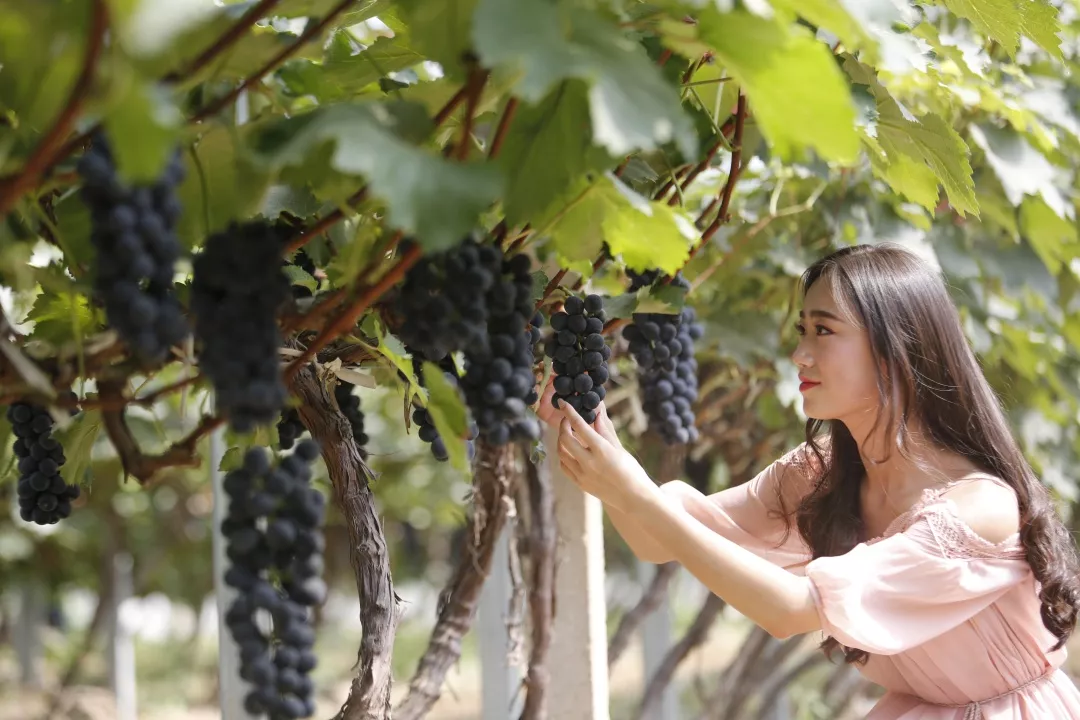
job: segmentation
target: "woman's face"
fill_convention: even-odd
[[[798,368],[804,412],[809,418],[842,421],[856,437],[873,425],[880,403],[877,384],[878,374],[871,350],[869,335],[853,318],[848,317],[834,299],[830,282],[824,278],[813,284],[806,293],[796,326],[800,339],[792,357]]]

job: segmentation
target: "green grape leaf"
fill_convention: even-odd
[[[427,250],[439,250],[454,246],[478,223],[480,214],[500,196],[501,177],[495,168],[484,164],[452,162],[402,140],[391,129],[398,119],[379,104],[333,104],[290,118],[274,120],[258,126],[252,136],[251,147],[259,159],[271,168],[296,167],[315,168],[314,163],[327,160],[334,169],[346,175],[364,176],[368,181],[373,195],[387,203],[389,224],[414,235]]]
[[[628,267],[637,270],[660,269],[669,274],[677,272],[687,260],[691,243],[698,236],[693,224],[682,210],[670,207],[661,202],[650,201],[635,192],[610,173],[594,182],[577,186],[567,202],[560,201],[548,209],[546,222],[539,221],[539,236],[549,232],[562,267],[576,262],[592,263],[605,241],[614,256],[619,256]]]
[[[116,164],[118,175],[129,184],[150,184],[158,178],[176,151],[182,117],[165,93],[155,86],[133,82],[118,102],[108,110],[104,120],[109,146]]]
[[[505,65],[519,75],[515,93],[528,102],[539,103],[558,82],[574,77],[591,83],[588,95],[594,141],[617,157],[638,149],[652,149],[673,140],[686,158],[696,157],[698,144],[690,118],[681,109],[678,94],[642,47],[627,38],[622,32],[587,9],[576,7],[571,11],[544,0],[479,0],[472,29],[473,43],[485,66]]]
[[[87,409],[77,414],[65,428],[54,429],[54,436],[64,449],[66,461],[59,472],[68,485],[85,485],[86,475],[91,463],[93,446],[102,428],[102,420],[100,411],[96,409]]]
[[[250,161],[245,155],[242,145],[244,136],[251,126],[230,129],[223,126],[215,126],[200,137],[195,147],[184,152],[185,177],[178,190],[180,201],[183,209],[177,227],[178,239],[190,249],[210,234],[226,227],[230,221],[249,217],[261,204],[262,198],[273,178],[272,173]]]
[[[463,57],[469,51],[470,33],[477,0],[398,0],[402,19],[408,27],[417,48],[448,70],[452,76],[459,75]]]
[[[1056,34],[1060,28],[1057,17],[1057,9],[1046,0],[938,0],[953,13],[970,21],[977,30],[998,42],[1013,57],[1019,48],[1020,36],[1024,34],[1057,59],[1061,60],[1060,40]]]
[[[1077,230],[1073,222],[1063,219],[1039,197],[1026,197],[1020,208],[1020,224],[1024,235],[1034,250],[1052,274],[1058,274],[1066,263],[1077,255]]]
[[[591,152],[590,134],[586,131],[589,121],[587,90],[583,82],[568,81],[560,84],[537,105],[522,104],[518,109],[505,139],[499,162],[508,178],[504,208],[507,221],[512,226],[526,223],[550,205],[579,176],[589,169],[590,159],[596,157]]]
[[[858,157],[859,143],[855,128],[855,108],[845,78],[825,45],[815,39],[804,27],[785,24],[778,19],[766,19],[741,10],[727,13],[705,10],[699,19],[699,34],[713,49],[717,58],[745,90],[753,116],[776,154],[786,158],[802,148],[812,148],[824,158],[846,163],[852,162]]]
[[[37,298],[26,319],[35,322],[35,326],[29,337],[33,340],[43,341],[57,348],[62,347],[75,338],[84,340],[101,328],[99,316],[90,305],[88,297],[80,293],[68,292],[43,292]]]
[[[1059,217],[1072,217],[1073,212],[1069,203],[1058,189],[1060,183],[1056,178],[1057,170],[1044,155],[1030,145],[1023,136],[1011,130],[998,128],[988,125],[972,124],[969,129],[972,139],[985,153],[987,162],[1000,182],[1007,198],[1015,206],[1020,206],[1026,195],[1039,195]]]
[[[426,361],[422,365],[423,382],[429,393],[427,409],[448,453],[450,464],[463,473],[469,472],[469,459],[467,453],[468,416],[462,399],[456,387],[447,380],[442,370],[433,363]]]

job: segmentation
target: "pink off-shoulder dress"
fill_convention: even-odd
[[[1016,535],[997,545],[980,537],[958,517],[954,502],[942,496],[948,487],[926,491],[920,502],[895,520],[882,536],[862,543],[843,556],[814,559],[794,526],[785,539],[785,523],[777,513],[776,491],[780,488],[789,509],[812,487],[809,453],[803,444],[770,465],[749,483],[705,497],[686,487],[683,504],[698,519],[722,535],[787,570],[808,577],[824,631],[844,645],[868,651],[870,659],[859,671],[887,690],[866,720],[1080,720],[1080,692],[1061,668],[1066,650],[1050,651],[1057,639],[1041,623],[1037,586]]]

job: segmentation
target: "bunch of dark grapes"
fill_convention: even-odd
[[[59,473],[66,460],[63,449],[57,440],[52,437],[53,418],[44,408],[27,403],[17,403],[9,407],[7,415],[16,438],[14,447],[19,475],[17,486],[21,519],[41,525],[54,524],[70,515],[72,501],[80,496],[79,485],[67,485]]]
[[[279,440],[279,446],[281,450],[287,450],[291,449],[299,438],[307,431],[300,419],[299,412],[294,408],[288,408],[282,412],[277,428]]]
[[[360,398],[352,392],[353,385],[344,382],[340,382],[335,388],[335,398],[342,412],[348,421],[361,458],[366,461],[369,456],[366,448],[369,438],[364,429],[364,417],[360,407]]]
[[[445,442],[440,435],[428,410],[418,405],[413,412],[412,418],[418,427],[418,435],[423,442],[428,443],[432,454],[439,462],[445,462],[450,458]],[[451,356],[447,355],[438,364],[443,371],[445,379],[455,387],[459,387],[459,378]],[[467,457],[471,461],[475,455],[475,440],[479,433],[479,429],[476,423],[470,419],[468,424],[467,447]],[[422,356],[414,352],[413,357],[414,374],[423,383],[422,364],[423,360]]]
[[[606,395],[605,383],[609,380],[608,360],[611,352],[602,333],[606,315],[603,309],[603,298],[592,293],[583,300],[579,297],[571,296],[566,299],[563,310],[552,315],[550,321],[554,333],[549,337],[545,349],[545,354],[552,359],[555,376],[553,383],[555,393],[551,403],[558,409],[560,401],[568,402],[589,424],[595,420],[597,408]]]
[[[640,382],[643,395],[643,406],[650,423],[668,444],[682,444],[696,442],[699,434],[695,424],[696,419],[692,407],[698,396],[697,362],[694,356],[694,342],[701,337],[703,329],[692,307],[685,306],[678,315],[668,314],[637,313],[633,315],[633,322],[624,328],[623,336],[629,343],[629,351],[641,369]],[[631,292],[655,281],[657,273],[648,273],[632,277]],[[676,275],[671,283],[687,290],[690,286],[681,275]]]
[[[237,432],[249,432],[257,425],[268,425],[277,419],[286,401],[286,392],[282,381],[278,351],[281,339],[276,320],[277,311],[289,297],[290,285],[282,271],[281,254],[288,229],[261,221],[233,225],[209,237],[203,250],[195,259],[191,295],[191,307],[196,317],[195,330],[201,345],[199,356],[201,368],[213,384],[219,409],[228,417],[231,427]]]
[[[407,273],[394,304],[394,309],[403,319],[397,334],[404,343],[419,351],[432,362],[439,362],[449,353],[483,343],[487,332],[490,293],[502,271],[502,256],[498,248],[490,245],[479,245],[471,237],[456,247],[423,258]]]
[[[167,356],[169,349],[188,336],[189,328],[173,289],[174,266],[181,249],[173,229],[182,211],[176,190],[185,175],[179,151],[175,152],[157,181],[143,185],[129,185],[120,179],[105,134],[98,133],[90,147],[76,164],[83,183],[79,194],[91,213],[91,241],[96,251],[94,289],[103,304],[108,322],[135,353],[145,361],[160,362]]]
[[[535,440],[541,435],[538,418],[528,414],[528,407],[536,398],[536,378],[534,372],[534,334],[531,319],[535,319],[530,257],[519,254],[502,260],[500,270],[487,294],[488,319],[485,336],[465,348],[466,370],[462,383],[467,403],[479,428],[480,437],[492,445],[499,446],[518,439]]]
[[[304,440],[276,468],[271,466],[265,449],[255,448],[246,453],[242,467],[227,474],[223,486],[229,498],[229,510],[221,529],[227,540],[227,555],[231,564],[224,581],[239,592],[226,614],[226,625],[240,649],[241,677],[253,686],[245,699],[245,710],[254,715],[267,714],[274,718],[305,718],[315,713],[314,684],[309,675],[317,661],[312,649],[315,637],[308,610],[326,601],[327,588],[323,578],[325,540],[321,529],[326,511],[323,495],[310,486],[311,464],[320,452],[312,440]],[[273,631],[268,637],[260,627],[260,616],[272,618]]]

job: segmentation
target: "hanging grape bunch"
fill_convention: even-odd
[[[498,248],[490,245],[479,245],[471,238],[467,238],[463,243],[448,250],[424,257],[407,273],[394,302],[394,312],[403,318],[396,335],[408,346],[419,352],[428,360],[438,363],[450,353],[483,342],[487,332],[489,292],[501,272],[502,256]]]
[[[353,385],[345,382],[339,382],[335,388],[335,398],[343,414],[348,421],[361,458],[366,461],[369,455],[366,449],[369,438],[364,429],[364,417],[360,407],[360,398],[352,392]]]
[[[487,293],[488,318],[485,337],[465,347],[466,371],[462,384],[468,406],[479,428],[480,437],[493,445],[500,446],[517,439],[537,440],[540,435],[539,420],[528,412],[529,400],[535,402],[536,380],[533,369],[533,334],[531,322],[535,317],[530,258],[522,253],[502,260],[500,272]]]
[[[253,448],[246,454],[241,468],[229,472],[223,483],[230,507],[221,529],[227,540],[227,555],[231,564],[225,575],[225,582],[239,591],[226,614],[226,625],[240,649],[241,677],[253,686],[245,699],[245,709],[253,715],[267,714],[274,718],[305,718],[315,713],[314,684],[309,676],[317,661],[312,649],[315,637],[308,608],[324,603],[327,589],[322,577],[325,542],[321,529],[326,511],[323,495],[310,486],[311,464],[318,456],[318,447],[312,440],[304,440],[274,469],[264,448]],[[265,636],[256,620],[260,611],[273,618],[273,637]]]
[[[191,291],[191,308],[195,315],[195,333],[200,344],[199,357],[201,370],[212,382],[220,411],[228,418],[232,429],[238,432],[248,432],[258,425],[268,425],[278,419],[287,398],[282,380],[278,350],[282,342],[275,315],[289,297],[290,285],[282,270],[281,254],[289,229],[260,221],[241,224],[234,223],[224,230],[210,236],[194,263]]]
[[[609,380],[608,360],[611,352],[602,333],[606,317],[601,296],[593,294],[584,299],[574,296],[566,298],[563,310],[552,314],[550,321],[554,333],[548,338],[545,352],[552,359],[555,376],[553,382],[555,392],[551,402],[557,409],[563,400],[570,405],[590,424],[595,420],[597,408],[606,395],[605,383]]]
[[[79,485],[67,485],[59,472],[66,460],[63,449],[56,439],[52,437],[53,419],[45,408],[26,403],[17,403],[9,407],[7,415],[16,439],[13,446],[19,474],[17,489],[21,518],[25,521],[43,525],[54,524],[70,515],[72,501],[80,496]]]
[[[696,322],[696,313],[693,307],[684,306],[679,314],[634,313],[633,322],[624,328],[623,336],[629,343],[629,351],[641,369],[640,382],[643,398],[643,407],[651,427],[669,444],[695,443],[699,435],[695,422],[693,407],[698,395],[697,362],[694,356],[694,342],[701,337],[703,330],[701,324]],[[656,281],[659,272],[652,271],[640,274],[631,273],[631,293]],[[689,290],[689,283],[679,274],[670,282],[674,286]]]
[[[279,440],[279,446],[281,450],[287,450],[291,449],[299,438],[307,431],[300,419],[299,412],[294,408],[288,408],[282,412],[277,428]]]
[[[171,348],[189,335],[189,327],[173,290],[174,267],[181,250],[174,229],[181,212],[177,189],[185,174],[179,151],[174,153],[156,182],[130,186],[119,177],[105,133],[97,132],[89,148],[76,165],[83,183],[79,195],[90,212],[90,238],[95,251],[94,291],[103,304],[108,323],[143,361],[162,362]]]

